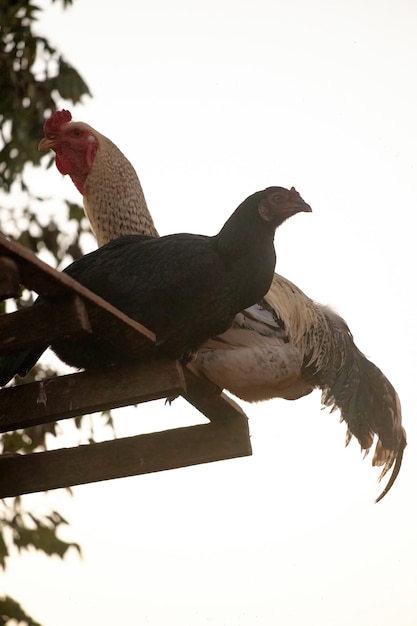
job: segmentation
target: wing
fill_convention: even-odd
[[[177,354],[181,347],[190,349],[213,334],[223,331],[232,320],[225,284],[227,275],[221,257],[213,251],[210,237],[186,234],[156,238],[128,236],[114,241],[75,262],[65,270],[68,274],[124,312],[157,334],[158,343],[165,351]]]

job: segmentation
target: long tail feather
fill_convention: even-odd
[[[377,440],[372,463],[383,468],[379,479],[382,479],[395,463],[395,476],[391,476],[390,489],[400,469],[403,452],[406,445],[406,435],[403,427],[400,400],[393,386],[377,366],[366,358],[354,343],[353,337],[347,325],[342,318],[330,310],[322,307],[328,321],[328,326],[338,348],[337,357],[333,351],[329,353],[327,363],[314,373],[314,377],[322,391],[322,403],[333,411],[339,409],[341,416],[341,420],[347,423],[347,444],[353,435],[358,441],[362,450],[368,453],[372,446],[376,436]],[[310,363],[306,370],[314,368],[314,363]]]
[[[283,277],[276,274],[270,289],[265,299],[282,321],[290,341],[301,354],[303,359],[302,376],[305,381],[322,390],[322,403],[333,411],[340,410],[341,420],[347,424],[346,445],[354,435],[366,455],[377,439],[372,464],[382,467],[381,480],[393,466],[392,476],[378,500],[382,499],[393,485],[399,472],[406,442],[406,434],[402,425],[401,404],[395,389],[378,367],[371,362],[356,346],[349,328],[344,320],[332,310],[311,300],[295,285]]]

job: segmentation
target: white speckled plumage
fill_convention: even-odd
[[[91,169],[85,181],[84,197],[84,208],[100,247],[116,237],[128,234],[145,234],[159,236],[149,212],[141,185],[135,170],[129,161],[112,141],[91,128],[99,143],[99,147]]]

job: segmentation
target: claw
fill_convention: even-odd
[[[171,406],[172,402],[177,398],[180,397],[177,395],[175,396],[167,397],[165,400],[165,405],[168,404]]]

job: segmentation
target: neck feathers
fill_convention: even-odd
[[[248,199],[238,207],[226,222],[219,233],[215,236],[219,250],[224,250],[227,255],[232,256],[237,256],[250,254],[256,250],[261,250],[269,245],[273,251],[273,243],[277,224],[272,222],[267,222],[260,218],[255,202]]]
[[[100,246],[120,236],[130,234],[144,234],[154,236],[158,234],[148,209],[142,188],[136,172],[131,164],[117,147],[106,137],[99,135],[99,149],[86,181],[84,192],[84,205],[87,216]]]

